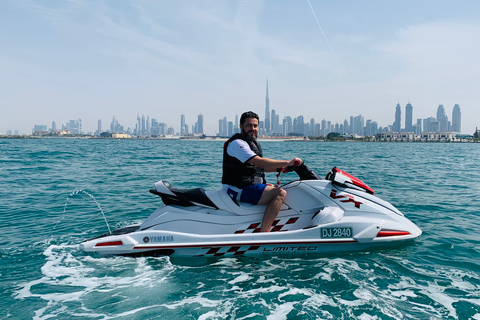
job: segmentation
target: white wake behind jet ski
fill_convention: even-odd
[[[86,241],[81,244],[84,251],[108,255],[127,255],[132,256],[155,255],[182,256],[180,257],[249,255],[289,253],[326,253],[361,250],[389,246],[419,237],[422,231],[391,204],[373,195],[374,191],[360,180],[337,168],[333,168],[325,179],[321,179],[303,164],[292,168],[299,175],[300,180],[289,182],[281,187],[287,191],[286,200],[273,224],[270,232],[259,233],[265,205],[253,205],[234,201],[223,189],[216,191],[206,191],[201,188],[183,190],[175,188],[166,181],[158,181],[150,192],[161,197],[164,204],[151,214],[142,224],[125,227]]]

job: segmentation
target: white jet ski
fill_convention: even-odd
[[[288,168],[298,173],[300,180],[289,182],[281,187],[287,191],[286,200],[273,224],[270,232],[259,233],[265,205],[253,205],[234,201],[223,189],[216,191],[206,191],[200,188],[182,190],[175,188],[166,181],[158,181],[150,192],[161,197],[164,204],[151,214],[142,224],[125,227],[86,241],[81,244],[84,251],[107,255],[150,256],[164,255],[186,257],[248,255],[291,253],[301,254],[312,253],[331,253],[388,247],[419,237],[422,231],[391,204],[373,195],[374,191],[359,179],[337,168],[333,168],[326,178],[322,179],[303,165]]]

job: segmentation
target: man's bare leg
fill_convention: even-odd
[[[260,232],[269,232],[273,222],[280,211],[281,207],[285,200],[286,196],[286,191],[281,188],[274,186],[267,186],[264,191],[261,198],[258,203],[261,205],[265,204],[267,205],[262,221]]]

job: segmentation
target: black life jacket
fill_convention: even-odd
[[[266,183],[264,169],[255,166],[248,162],[243,163],[235,157],[228,155],[227,150],[229,144],[236,139],[240,139],[246,141],[252,151],[257,155],[261,157],[263,156],[262,150],[260,144],[254,139],[246,139],[242,134],[238,133],[225,142],[223,156],[223,169],[222,184],[232,185],[238,187],[244,187],[258,183]]]

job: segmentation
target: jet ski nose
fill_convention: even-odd
[[[392,237],[403,237],[407,239],[413,239],[418,237],[422,234],[422,230],[412,223],[409,224],[411,225],[406,226],[401,227],[403,228],[381,228],[379,232],[377,233],[376,238],[382,238],[384,239]]]

